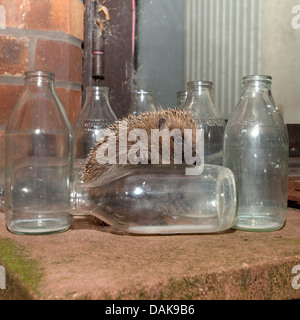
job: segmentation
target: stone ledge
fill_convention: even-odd
[[[292,268],[296,265],[300,265],[300,210],[289,209],[285,227],[277,232],[256,233],[232,230],[219,234],[158,236],[140,236],[115,234],[109,226],[104,228],[92,225],[85,217],[76,217],[70,230],[60,234],[37,236],[22,236],[9,233],[5,228],[4,214],[0,212],[0,264],[6,268],[6,290],[0,290],[0,299],[149,299],[300,299],[300,289],[292,289],[292,279],[297,275],[292,273]],[[296,283],[300,284],[299,278]]]

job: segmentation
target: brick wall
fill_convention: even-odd
[[[82,47],[84,23],[84,8],[82,0],[0,0],[0,98],[0,125],[6,124],[12,110],[18,99],[24,84],[23,75],[25,70],[41,70],[54,72],[57,92],[72,124],[81,110],[82,62]]]

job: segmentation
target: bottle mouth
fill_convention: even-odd
[[[151,90],[141,89],[136,89],[131,91],[132,94],[143,95],[152,95],[152,91]]]
[[[187,96],[187,91],[179,91],[176,93],[178,97],[183,96],[187,97],[185,96]]]
[[[195,87],[199,86],[204,87],[213,87],[213,83],[212,81],[202,80],[195,80],[187,82],[188,87]]]
[[[44,77],[46,77],[50,79],[54,79],[55,78],[55,74],[54,73],[49,71],[33,70],[29,70],[25,72],[24,71],[24,76],[27,78]]]
[[[88,86],[86,89],[86,91],[99,92],[103,91],[108,92],[109,90],[109,88],[105,86]]]
[[[243,81],[267,81],[271,82],[272,81],[272,77],[268,75],[248,75],[243,77]]]

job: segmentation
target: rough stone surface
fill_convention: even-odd
[[[289,208],[286,225],[282,230],[271,232],[248,232],[232,230],[218,234],[155,236],[138,236],[118,234],[109,227],[94,226],[84,217],[75,217],[71,229],[63,233],[39,236],[23,236],[9,233],[5,227],[4,214],[0,212],[0,264],[6,268],[7,276],[7,290],[0,290],[0,298],[53,299],[273,299],[300,299],[300,289],[293,288],[292,281],[300,286],[299,274],[292,273],[292,268],[300,263],[300,210]],[[21,264],[23,268],[17,268]]]

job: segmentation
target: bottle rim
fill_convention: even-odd
[[[202,86],[213,87],[213,83],[212,81],[204,80],[191,80],[193,81],[188,81],[187,83],[188,87],[193,86]]]
[[[46,77],[52,80],[55,78],[55,74],[54,73],[50,71],[34,70],[27,70],[29,71],[25,71],[24,74],[25,78],[43,77]]]
[[[270,82],[272,81],[272,77],[268,75],[247,75],[243,77],[243,81],[270,81]]]
[[[131,91],[132,94],[147,95],[151,95],[153,94],[152,90],[142,89],[135,89]]]
[[[101,91],[109,91],[109,88],[105,86],[97,86],[93,85],[95,86],[88,86],[86,87],[86,91],[98,91],[96,92]]]
[[[176,92],[177,96],[187,96],[188,92],[186,91],[178,91]]]

